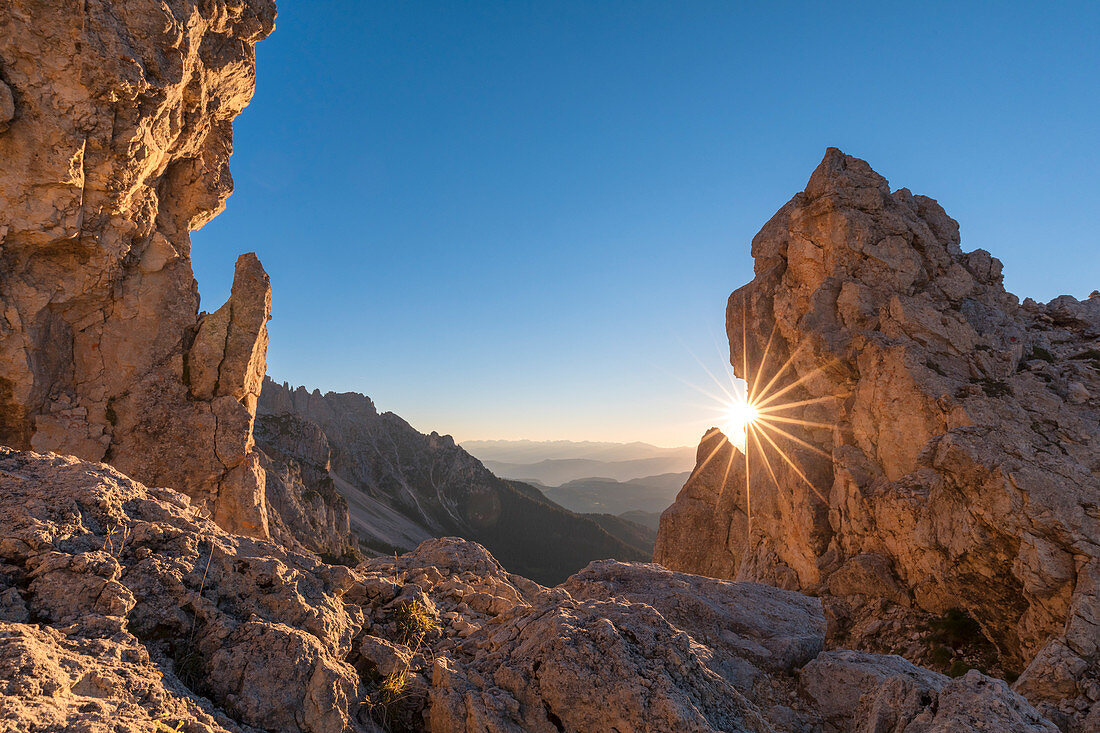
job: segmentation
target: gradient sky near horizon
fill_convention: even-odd
[[[706,387],[725,367],[724,306],[730,292],[751,279],[750,238],[805,182],[829,145],[866,159],[896,187],[935,197],[961,225],[964,248],[985,248],[1003,261],[1007,288],[1021,297],[1086,296],[1100,284],[1100,3],[1067,3],[397,2],[311,2],[282,2],[275,33],[258,46],[258,88],[252,103],[237,121],[232,169],[237,188],[224,213],[193,236],[193,259],[205,310],[214,310],[227,298],[236,254],[256,250],[271,276],[274,292],[268,372],[274,379],[326,390],[363,392],[419,429],[453,434],[458,440],[504,438],[645,441],[663,445],[693,444],[716,419],[720,408],[689,385]]]

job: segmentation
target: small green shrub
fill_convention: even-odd
[[[117,557],[121,557],[126,541],[129,537],[131,531],[128,526],[123,527],[121,531],[117,531],[112,523],[108,528],[102,549]],[[118,539],[118,545],[116,549],[114,539],[117,535]]]
[[[204,658],[202,654],[192,642],[185,647],[180,647],[174,659],[174,667],[176,676],[186,687],[194,692],[199,693],[205,680],[204,667]]]
[[[408,685],[408,670],[404,668],[400,668],[395,670],[385,677],[379,685],[378,692],[378,700],[382,705],[390,706],[399,701],[406,690]]]
[[[400,667],[378,681],[374,690],[368,694],[366,702],[371,717],[383,730],[390,731],[406,728],[399,723],[405,702],[412,694],[409,689],[409,669],[405,667]]]
[[[963,660],[954,660],[947,671],[947,676],[954,678],[960,677],[973,668]]]
[[[951,660],[953,656],[951,650],[943,646],[938,646],[933,648],[931,654],[931,661],[938,667],[945,667]]]

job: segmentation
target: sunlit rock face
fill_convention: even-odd
[[[748,443],[749,465],[713,431],[700,444],[699,465],[675,503],[662,517],[655,559],[670,568],[727,578],[754,579],[818,595],[825,601],[831,644],[900,652],[914,660],[960,671],[969,664],[1019,679],[1014,686],[1069,730],[1096,730],[1100,707],[1100,595],[1100,293],[1082,302],[1065,295],[1045,305],[1017,299],[1002,288],[1001,263],[984,251],[963,252],[957,223],[933,200],[890,185],[864,162],[831,148],[807,185],[771,219],[754,239],[755,279],[731,295],[726,313],[732,365],[780,420],[758,425]]]
[[[408,554],[372,559],[355,567],[332,566],[269,541],[230,534],[211,521],[180,492],[143,486],[110,468],[69,457],[0,449],[0,710],[7,730],[141,732],[160,730],[301,733],[373,733],[377,731],[583,731],[803,733],[807,731],[999,731],[1055,733],[1056,728],[1008,686],[974,671],[955,681],[894,656],[848,651],[824,652],[826,620],[819,600],[761,584],[724,582],[641,563],[595,562],[554,589],[506,572],[484,546],[454,538],[429,539]]]
[[[175,486],[188,492],[230,530],[266,536],[262,470],[252,447],[252,422],[265,364],[270,294],[267,276],[253,254],[238,259],[231,299],[215,314],[198,314],[199,296],[191,268],[189,233],[220,213],[233,185],[227,166],[232,146],[232,122],[254,92],[254,44],[272,31],[276,9],[270,0],[89,2],[43,2],[13,0],[0,13],[0,317],[0,444],[63,453],[110,463],[150,484]]]

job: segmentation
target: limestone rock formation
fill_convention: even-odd
[[[592,560],[613,557],[626,560],[648,559],[647,530],[613,516],[580,516],[555,505],[530,485],[498,478],[447,436],[422,434],[392,412],[379,413],[369,398],[356,393],[320,393],[267,380],[259,402],[257,437],[262,451],[282,465],[288,460],[317,470],[302,473],[306,490],[330,497],[333,486],[349,506],[352,530],[361,538],[365,552],[386,555],[411,550],[427,538],[454,535],[484,543],[509,569],[545,583],[557,583]],[[323,440],[331,456],[324,470],[315,443]]]
[[[1096,730],[1100,723],[1100,292],[1082,302],[1065,295],[1045,305],[1017,299],[1003,288],[1000,262],[982,250],[962,252],[958,224],[932,199],[890,186],[864,162],[831,148],[807,185],[771,219],[754,239],[755,279],[731,295],[726,313],[732,365],[787,422],[773,422],[749,438],[748,495],[744,457],[716,430],[703,437],[696,470],[662,520],[654,559],[669,568],[731,579],[756,580],[821,596],[828,614],[830,645],[880,651],[895,650],[913,660],[959,673],[972,665],[1004,675],[1065,730]]]
[[[0,444],[104,460],[150,484],[178,486],[206,505],[225,528],[258,536],[267,535],[262,470],[252,447],[251,427],[265,360],[270,294],[267,276],[253,254],[238,259],[231,299],[215,313],[202,316],[190,261],[190,234],[220,212],[233,187],[227,164],[232,148],[232,124],[255,90],[254,44],[272,31],[276,8],[270,0],[63,3],[13,0],[0,13],[0,258]]]
[[[362,626],[361,610],[340,601],[353,579],[350,569],[325,566],[314,555],[290,553],[274,543],[226,533],[184,495],[169,489],[148,489],[108,467],[57,455],[43,456],[0,448],[0,575],[6,600],[0,625],[1,730],[152,730],[157,719],[172,729],[182,720],[186,730],[366,731],[352,717],[361,693],[359,676],[344,660]]]
[[[289,414],[277,416],[258,416],[255,426],[257,448],[266,477],[266,499],[271,537],[287,547],[306,549],[333,560],[354,564],[359,559],[358,540],[350,528],[349,504],[335,486],[331,468],[331,448],[324,433],[316,424]]]
[[[655,565],[601,562],[552,589],[506,572],[482,546],[454,538],[432,539],[405,556],[372,559],[354,569],[323,564],[314,555],[289,552],[274,543],[226,533],[182,494],[169,489],[149,489],[106,466],[66,457],[0,449],[0,731],[151,731],[158,721],[170,730],[341,733],[378,730],[493,731],[633,730],[638,731],[938,731],[975,730],[1055,733],[1056,728],[1004,684],[975,672],[954,681],[896,657],[854,652],[823,652],[826,620],[818,600],[759,584],[725,582],[667,571]]]

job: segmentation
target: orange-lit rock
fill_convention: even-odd
[[[766,440],[749,441],[749,497],[743,457],[698,468],[661,522],[655,560],[673,569],[775,584],[822,596],[829,616],[831,644],[901,653],[918,662],[959,669],[971,664],[1007,675],[1023,673],[1016,685],[1059,724],[1081,731],[1098,722],[1087,714],[1100,698],[1100,512],[1100,401],[1100,293],[1080,302],[1066,295],[1044,305],[1004,292],[1000,263],[984,251],[962,252],[958,226],[933,199],[890,188],[866,163],[831,148],[807,185],[768,222],[752,242],[756,277],[728,299],[727,328],[734,371],[764,385],[788,362],[769,394],[798,383],[770,404],[801,403],[778,414],[804,422],[772,423],[801,442],[764,428],[809,481],[803,479]]]
[[[371,559],[354,568],[332,566],[264,540],[228,534],[173,489],[148,489],[106,466],[0,448],[0,724],[14,730],[72,730],[151,731],[157,720],[184,730],[366,733],[380,730],[481,731],[749,731],[793,733],[809,730],[1001,731],[1055,733],[1056,729],[1008,686],[975,672],[955,681],[890,655],[823,651],[826,621],[819,599],[754,583],[729,583],[641,563],[595,562],[555,589],[506,572],[483,546],[455,538],[430,539],[406,555]],[[425,622],[418,633],[410,633],[407,610],[415,605]],[[400,695],[387,694],[386,677],[401,681]]]
[[[252,449],[252,420],[265,366],[270,294],[267,276],[253,254],[238,259],[232,298],[213,315],[198,314],[199,297],[190,262],[190,233],[219,213],[233,187],[227,164],[232,148],[232,121],[250,100],[255,85],[253,45],[272,31],[275,9],[271,0],[235,0],[227,4],[177,0],[161,3],[49,3],[17,0],[0,11],[0,329],[0,444],[69,454],[110,463],[148,483],[182,488],[233,530],[266,537],[262,470]]]

